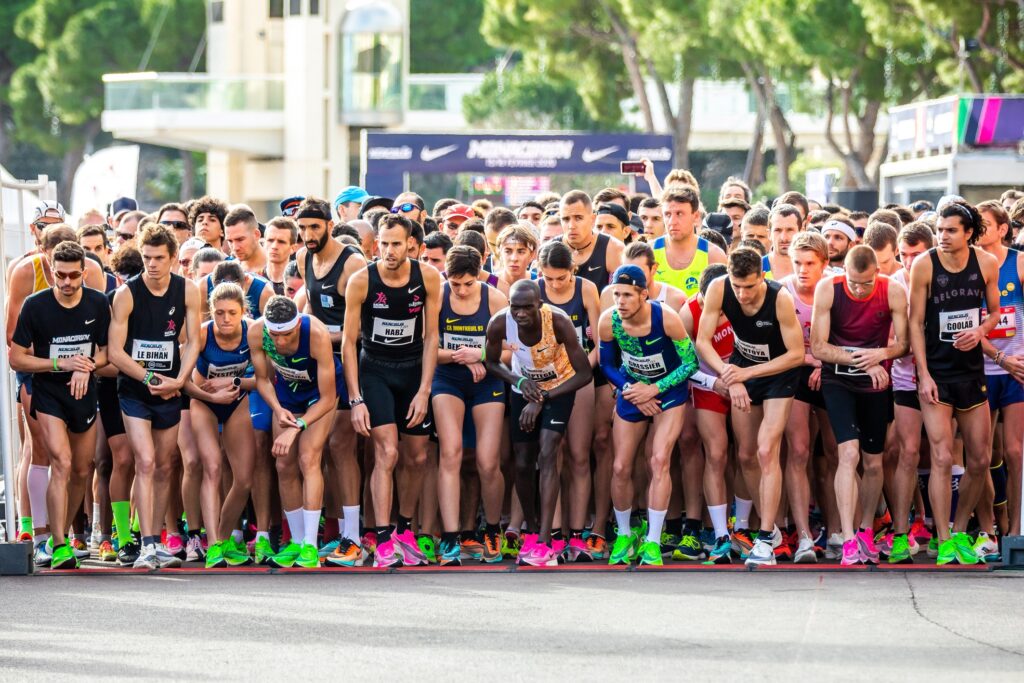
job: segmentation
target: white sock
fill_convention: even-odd
[[[285,514],[289,529],[290,535],[292,542],[299,543],[303,541],[304,534],[303,511],[301,507],[291,511],[285,510]]]
[[[318,528],[319,528],[320,510],[310,510],[302,509],[302,513],[304,529],[303,537],[303,544],[316,545]]]
[[[268,540],[269,540],[269,533],[266,531],[257,531],[256,534],[256,540],[258,540],[262,538]]]
[[[956,476],[958,475],[961,476],[965,474],[965,467],[958,465],[951,465],[951,475]]]
[[[236,542],[239,543],[243,541],[244,537],[242,530],[236,529],[231,532],[232,539]]]
[[[646,541],[660,543],[661,535],[667,510],[655,510],[648,508],[648,521],[649,527]]]
[[[735,497],[735,519],[734,530],[749,529],[749,519],[752,507],[754,501]]]
[[[727,516],[727,504],[720,504],[722,505],[708,506],[709,513],[714,529],[716,539],[729,535],[728,531]]]
[[[49,479],[49,468],[46,466],[30,465],[27,477],[31,513],[34,528],[42,528],[48,525],[48,511],[46,501],[46,495]]]
[[[623,511],[613,508],[617,526],[616,531],[618,535],[627,535],[631,533],[630,520],[631,511],[630,507]]]
[[[41,533],[43,534],[33,535],[33,544],[37,546],[42,542],[44,542],[51,537],[51,533]]]
[[[343,521],[342,528],[342,538],[346,538],[352,541],[357,545],[360,545],[359,527],[360,523],[360,505],[353,506],[342,506]]]
[[[93,526],[98,525],[100,520],[100,507],[98,503],[94,503],[92,507],[92,517],[91,522]]]

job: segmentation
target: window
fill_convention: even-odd
[[[301,14],[301,8],[302,0],[290,0],[290,4],[289,15],[296,16]]]
[[[309,9],[310,14],[315,16],[319,14],[319,0],[310,0]]]
[[[223,20],[223,0],[215,0],[210,3],[210,23],[221,23]]]
[[[284,15],[284,0],[269,0],[269,18],[282,18]]]

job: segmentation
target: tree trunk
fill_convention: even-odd
[[[746,63],[741,64],[751,93],[754,97],[757,110],[753,141],[747,155],[742,179],[753,189],[764,182],[764,151],[763,147],[765,126],[767,118],[767,109],[763,87],[752,67]]]
[[[693,101],[695,82],[695,77],[685,77],[680,85],[675,119],[674,144],[675,165],[680,168],[689,169],[690,165],[689,154],[689,140],[692,128]]]
[[[835,117],[835,85],[830,79],[826,92],[827,115],[825,125],[825,133],[826,141],[833,152],[842,159],[846,171],[843,177],[843,186],[849,188],[862,189],[872,189],[876,187],[868,170],[874,151],[875,134],[874,129],[881,102],[867,102],[861,115],[851,110],[852,84],[841,86],[843,106],[841,114],[846,143],[845,148],[838,143],[831,128]],[[855,116],[858,127],[858,140],[854,143],[849,120],[850,115]]]
[[[194,162],[192,152],[188,150],[179,150],[179,155],[183,163],[182,178],[179,200],[184,203],[195,196],[194,190],[195,170]]]
[[[776,151],[776,165],[778,170],[780,195],[791,190],[790,168],[794,157],[794,147],[795,137],[777,101],[774,85],[768,73],[762,73],[761,76],[768,106],[769,118],[771,125]]]
[[[601,5],[608,17],[614,31],[618,37],[626,71],[643,117],[646,132],[653,133],[655,129],[653,115],[640,66],[641,61],[635,37],[613,9],[606,1],[601,1]]]

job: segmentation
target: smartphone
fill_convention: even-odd
[[[646,171],[646,164],[642,161],[624,161],[620,163],[620,173],[630,175],[643,175]]]

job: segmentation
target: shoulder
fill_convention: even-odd
[[[498,336],[499,338],[504,336],[506,325],[506,316],[509,308],[506,306],[493,313],[487,325],[487,334]]]
[[[492,314],[507,307],[508,303],[507,297],[497,288],[485,283],[481,283],[481,287],[487,292],[489,307]]]
[[[715,263],[724,263],[727,261],[727,257],[724,251],[717,245],[707,243],[705,239],[705,244],[707,245],[707,249],[709,261]]]
[[[600,292],[595,284],[591,281],[585,278],[579,278],[584,296],[598,298],[600,297]],[[539,281],[543,287],[543,280]]]

